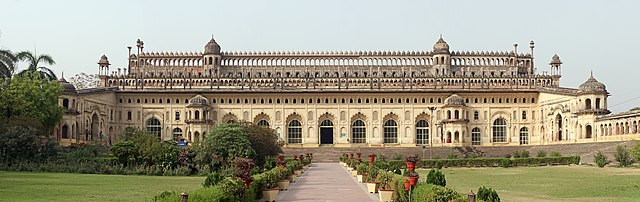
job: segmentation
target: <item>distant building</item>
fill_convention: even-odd
[[[245,121],[273,128],[288,147],[315,147],[321,145],[340,147],[358,146],[411,147],[418,145],[456,146],[465,145],[530,145],[639,139],[638,126],[640,110],[611,115],[607,107],[608,93],[605,86],[591,75],[578,89],[560,87],[562,60],[555,54],[549,64],[551,74],[538,74],[534,61],[534,41],[527,53],[518,52],[516,44],[513,50],[504,52],[450,51],[448,44],[441,37],[429,51],[311,51],[224,52],[213,38],[204,46],[204,52],[148,52],[144,50],[144,43],[139,39],[133,54],[129,46],[128,68],[111,71],[108,59],[104,54],[98,62],[100,83],[98,88],[77,90],[62,78],[65,89],[59,104],[68,110],[54,132],[62,143],[92,141],[113,142],[126,127],[140,128],[155,134],[161,139],[194,142],[202,141],[212,126],[226,122]]]

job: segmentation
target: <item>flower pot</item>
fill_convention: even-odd
[[[278,196],[278,189],[271,189],[269,190],[263,190],[262,192],[264,201],[273,202],[275,202],[277,200]]]
[[[366,178],[367,178],[367,174],[363,174],[361,175],[357,175],[357,182],[360,183],[364,183]]]
[[[409,176],[407,177],[410,183],[410,185],[414,185],[416,184],[419,177],[417,176],[415,177]]]
[[[282,190],[288,190],[289,184],[290,184],[289,180],[278,180],[277,183],[279,189]]]
[[[407,169],[407,170],[412,171],[414,171],[415,170],[416,162],[407,161],[406,163]]]
[[[355,176],[357,175],[357,171],[356,170],[352,170],[351,172],[352,176],[356,177]]]
[[[356,153],[356,156],[358,159],[361,158],[361,153]]]
[[[297,179],[295,175],[290,175],[289,174],[288,179],[290,182],[295,182]]]
[[[404,182],[404,186],[406,191],[410,191],[411,187],[410,181],[409,180],[405,180]]]
[[[379,190],[379,197],[381,202],[390,202],[392,201],[392,197],[394,190]]]
[[[298,177],[301,176],[302,172],[302,170],[298,170],[294,171],[294,174],[298,176]]]
[[[244,185],[245,187],[249,187],[253,180],[249,179],[243,179]]]
[[[304,171],[305,170],[308,170],[309,167],[307,166],[303,166]]]
[[[368,182],[367,185],[367,189],[369,193],[376,193],[378,192],[379,184],[380,183],[372,182]]]

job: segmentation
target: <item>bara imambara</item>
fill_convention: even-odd
[[[442,146],[477,145],[481,146],[536,145],[639,139],[640,110],[613,114],[607,108],[608,92],[604,84],[596,80],[592,75],[576,89],[560,86],[562,60],[555,54],[549,62],[550,73],[538,74],[534,61],[534,41],[526,52],[518,52],[517,43],[510,51],[451,51],[448,44],[440,37],[431,50],[413,51],[299,51],[223,52],[220,45],[212,38],[204,47],[204,52],[147,52],[142,40],[137,41],[136,49],[129,48],[128,67],[111,70],[108,58],[103,55],[98,62],[100,83],[98,88],[80,89],[60,78],[65,90],[58,103],[67,110],[53,133],[62,144],[95,141],[111,144],[128,127],[139,128],[157,135],[159,139],[193,143],[203,140],[214,125],[231,122],[250,122],[274,129],[286,147],[412,147],[425,145]]]

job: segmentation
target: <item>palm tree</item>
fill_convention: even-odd
[[[15,70],[15,64],[18,60],[16,56],[10,50],[0,49],[0,78],[11,78]]]
[[[52,80],[57,80],[56,76],[51,69],[39,65],[42,63],[54,66],[55,62],[50,55],[45,54],[37,55],[32,53],[28,51],[21,51],[16,56],[19,61],[24,61],[28,63],[29,67],[18,74],[23,75],[26,73],[35,72],[41,78],[46,78]]]

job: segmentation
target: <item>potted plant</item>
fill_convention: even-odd
[[[286,180],[285,177],[287,173],[286,169],[282,168],[280,168],[277,183],[277,185],[280,190],[288,190],[289,184],[290,186],[290,182],[287,178]]]
[[[376,182],[376,178],[378,177],[378,173],[379,171],[377,168],[371,167],[369,170],[367,178],[367,189],[369,193],[376,193],[378,192],[379,184],[380,183]]]
[[[379,197],[381,202],[391,202],[394,190],[392,189],[393,173],[389,172],[383,172],[378,175],[378,181],[380,182],[379,193]]]
[[[407,173],[407,177],[410,183],[410,185],[414,185],[416,184],[418,179],[419,179],[419,174],[417,172],[413,171],[408,171]]]
[[[411,155],[407,155],[405,158],[407,169],[410,171],[414,171],[416,166],[416,163],[420,160],[418,156],[414,154],[409,154]]]
[[[262,189],[262,192],[264,201],[269,201],[269,202],[277,200],[279,188],[278,190],[277,185],[278,187],[277,180],[277,176],[272,172],[266,172],[262,177],[265,186],[263,191]]]
[[[369,165],[372,166],[373,166],[373,164],[375,160],[376,155],[375,154],[371,154],[370,156],[369,154],[369,162],[370,160]]]
[[[356,178],[358,183],[362,183],[366,182],[368,170],[369,167],[362,164],[360,165],[358,165]]]
[[[361,158],[361,153],[356,153],[356,158],[359,159]]]

